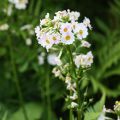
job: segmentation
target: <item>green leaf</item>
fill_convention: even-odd
[[[101,97],[100,101],[99,101],[92,107],[88,108],[87,113],[86,111],[85,116],[84,120],[96,120],[98,118],[102,111],[105,101],[105,95],[104,93],[102,97]]]
[[[28,103],[30,104],[26,104],[25,106],[29,120],[33,120],[40,119],[41,118],[43,109],[41,105],[34,103]],[[13,113],[13,114],[10,118],[9,120],[24,120],[24,117],[23,112],[21,107],[17,112]]]

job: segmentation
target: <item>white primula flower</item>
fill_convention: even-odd
[[[6,22],[5,24],[1,24],[0,27],[0,31],[5,31],[9,29],[9,26]]]
[[[83,24],[90,29],[92,29],[92,27],[90,23],[90,19],[86,17],[85,17],[83,21]]]
[[[74,22],[71,22],[72,29],[75,34],[76,31],[76,27],[77,29],[78,22],[72,21]]]
[[[60,30],[61,34],[64,34],[68,32],[71,32],[72,28],[71,24],[69,23],[62,23],[61,26]]]
[[[69,18],[72,22],[73,21],[79,20],[77,19],[80,17],[80,13],[79,12],[75,12],[73,11],[69,13]]]
[[[65,83],[69,84],[71,81],[71,77],[70,76],[66,76],[65,81]]]
[[[44,56],[43,55],[39,55],[38,57],[38,61],[39,65],[43,65],[44,63]]]
[[[49,54],[47,58],[48,63],[51,65],[61,65],[62,63],[60,59],[58,58],[56,54]]]
[[[76,92],[71,96],[70,97],[71,100],[75,100],[79,97],[78,96]]]
[[[86,56],[87,56],[87,60],[86,64],[87,66],[91,66],[91,65],[93,62],[93,55],[91,51],[89,52],[88,52]]]
[[[88,29],[87,28],[83,23],[79,23],[76,28],[75,31],[77,35],[77,38],[81,40],[87,37],[88,33]]]
[[[55,69],[54,67],[52,72],[55,76],[56,77],[60,77],[61,75],[61,71],[55,67]]]
[[[92,45],[88,42],[83,40],[81,42],[81,46],[84,47],[88,48]]]
[[[56,14],[56,18],[60,20],[62,20],[64,18],[69,17],[68,13],[65,9],[64,11],[59,11],[54,14]]]
[[[71,102],[71,108],[75,108],[78,107],[78,104],[74,102]]]
[[[9,4],[7,8],[3,9],[3,12],[7,14],[7,16],[11,16],[13,8],[13,5]]]
[[[35,29],[35,31],[37,39],[39,39],[41,35],[40,32],[41,34],[40,29],[40,27],[38,25]]]
[[[41,35],[39,40],[38,38],[38,43],[40,44],[47,49],[47,51],[51,48],[54,42],[53,43],[53,39],[52,41],[51,38],[49,34],[50,33],[46,33],[42,35]]]
[[[62,64],[62,62],[59,57],[56,57],[55,59],[56,65],[61,66]]]
[[[46,19],[49,18],[49,17],[50,16],[48,12],[45,16]]]
[[[76,56],[74,61],[76,66],[77,66],[78,69],[80,66],[84,68],[89,67],[90,67],[93,62],[93,56],[91,51],[89,52],[85,55],[83,54]]]
[[[47,22],[50,20],[46,19],[42,19],[41,21],[40,19],[40,24],[41,26],[47,24]]]
[[[57,33],[53,33],[52,35],[51,33],[51,39],[53,40],[54,44],[59,44],[61,39],[60,36],[61,35]]]
[[[75,39],[74,38],[74,34],[71,32],[67,32],[67,33],[62,35],[62,37],[61,42],[65,44],[72,44],[73,43]]]
[[[110,118],[105,116],[106,110],[105,106],[103,106],[103,109],[100,115],[97,120],[112,120]]]
[[[16,8],[19,9],[26,9],[28,2],[28,0],[13,0],[16,2],[14,3]]]
[[[79,55],[77,56],[76,56],[74,61],[76,66],[77,66],[78,69],[81,65],[81,62],[83,58],[83,55]]]

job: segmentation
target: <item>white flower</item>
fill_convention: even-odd
[[[78,104],[74,102],[71,102],[71,108],[75,108],[78,107]]]
[[[65,83],[69,84],[71,81],[71,77],[67,76],[66,75],[65,82]]]
[[[82,40],[81,43],[82,43],[81,46],[84,47],[88,48],[92,45],[90,43],[84,40]]]
[[[9,2],[13,3],[17,9],[26,9],[28,1],[29,0],[9,0]]]
[[[35,31],[37,39],[39,39],[41,35],[40,32],[41,34],[40,30],[40,27],[38,26],[36,26]]]
[[[53,54],[49,54],[47,58],[48,63],[51,65],[61,65],[62,63],[60,59],[59,59],[55,53]]]
[[[71,23],[72,29],[75,34],[76,31],[76,27],[77,29],[78,22],[72,21]]]
[[[38,37],[38,43],[40,44],[47,49],[47,51],[51,48],[54,42],[53,43],[53,39],[52,41],[51,38],[49,34],[50,33],[46,33],[42,35],[41,35],[39,39]]]
[[[26,9],[28,1],[29,0],[14,0],[15,2],[15,7],[18,9]]]
[[[60,77],[61,75],[61,74],[60,70],[55,67],[55,69],[54,67],[52,73],[54,73],[55,77]]]
[[[75,92],[76,92],[75,88],[74,84],[75,86],[74,82],[72,85],[71,81],[68,81],[67,84],[67,89],[66,87],[67,90],[71,90]]]
[[[78,67],[76,68],[79,68],[83,59],[83,55],[79,55],[77,56],[76,56],[74,61],[76,66]]]
[[[60,34],[56,33],[52,33],[54,34],[51,34],[51,39],[53,40],[54,44],[59,44],[60,42],[60,38],[61,40]]]
[[[62,64],[62,62],[59,57],[56,57],[55,59],[56,65],[61,66]]]
[[[5,31],[9,29],[9,25],[6,23],[1,25],[0,26],[0,31]]]
[[[7,16],[11,16],[13,7],[11,4],[9,5],[8,6],[6,9],[3,9],[3,12],[7,14]]]
[[[49,19],[47,18],[40,20],[40,24],[41,26],[46,25],[49,21]]]
[[[83,21],[83,24],[90,29],[92,29],[92,26],[91,26],[89,18],[85,17]]]
[[[72,28],[71,24],[69,23],[62,23],[61,26],[60,30],[61,34],[64,34],[68,32],[71,32]]]
[[[71,21],[75,21],[78,20],[79,16],[80,18],[80,13],[75,11],[76,12],[73,11],[69,13],[69,18]]]
[[[74,34],[71,32],[67,32],[67,33],[62,35],[62,37],[61,42],[65,44],[72,44],[73,43],[75,39],[74,38]]]
[[[97,120],[109,120],[111,119],[105,116],[106,110],[105,106],[103,106],[103,110]]]
[[[38,61],[39,65],[43,65],[44,63],[44,56],[43,55],[39,55],[38,57]]]
[[[91,51],[89,52],[85,55],[83,54],[76,56],[75,61],[74,59],[75,64],[77,67],[78,69],[80,66],[84,68],[89,67],[90,67],[93,62],[93,56]]]
[[[50,16],[48,12],[45,16],[46,19],[49,18],[49,17]]]
[[[27,38],[26,41],[26,45],[29,46],[32,44],[32,40],[29,38]]]
[[[91,51],[89,52],[88,52],[86,56],[87,56],[87,61],[86,65],[88,66],[92,66],[91,65],[93,62],[93,56]]]
[[[55,13],[56,15],[56,19],[62,20],[64,18],[69,17],[68,13],[65,9],[64,11],[59,11]]]
[[[82,40],[82,39],[87,37],[88,33],[88,29],[87,28],[83,23],[79,23],[76,28],[75,31],[77,35],[78,39]]]
[[[70,99],[75,100],[79,97],[78,96],[76,92],[71,96],[70,95]]]

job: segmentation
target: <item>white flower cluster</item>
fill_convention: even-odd
[[[4,8],[3,11],[7,16],[11,16],[13,10],[13,6],[11,4],[6,7],[8,8]]]
[[[32,45],[32,39],[31,38],[34,34],[33,26],[30,24],[28,24],[23,26],[19,29],[22,31],[27,32],[29,37],[28,36],[25,40],[26,45],[28,46]]]
[[[37,38],[39,44],[44,47],[48,50],[54,45],[62,43],[63,44],[68,45],[72,44],[77,40],[81,41],[87,37],[88,35],[88,29],[90,29],[92,28],[90,24],[90,20],[89,19],[85,17],[85,18],[82,23],[78,23],[78,19],[81,13],[68,10],[63,10],[65,11],[60,11],[56,12],[54,17],[55,18],[51,19],[48,12],[44,19],[40,20],[40,25],[35,28],[35,31]],[[89,43],[84,41],[83,43],[82,41],[82,46],[89,47],[90,45]]]
[[[28,0],[7,0],[16,6],[15,7],[15,8],[20,9],[26,9],[28,2]]]
[[[110,109],[106,109],[105,105],[104,104],[103,109],[100,115],[97,119],[98,120],[111,120],[113,118],[106,117],[106,113],[112,113],[114,112]]]
[[[62,61],[60,60],[59,55],[58,57],[56,53],[50,53],[52,54],[48,54],[47,57],[47,62],[51,65],[53,66],[58,65],[58,66],[62,65]],[[39,65],[43,65],[45,61],[45,54],[43,52],[42,54],[38,56],[38,59]]]
[[[86,54],[81,54],[77,56],[76,56],[74,61],[76,66],[78,67],[76,68],[81,68],[79,67],[85,68],[90,67],[93,62],[93,56],[91,51]]]
[[[68,100],[70,99],[70,103],[71,102],[69,107],[74,108],[78,107],[78,105],[75,101],[79,98],[78,97],[76,90],[76,83],[72,81],[71,77],[68,75],[67,75],[65,79],[65,82],[67,86],[67,90],[71,91],[72,93],[72,95],[67,97],[67,101]]]

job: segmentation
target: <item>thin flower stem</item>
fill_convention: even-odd
[[[46,87],[47,101],[47,107],[48,115],[48,119],[46,120],[51,120],[51,105],[50,92],[50,82],[49,75],[50,77],[49,72],[49,67],[47,65],[48,71],[47,69],[46,82]]]
[[[69,116],[69,120],[72,120],[72,116],[73,112],[71,107],[70,106]],[[70,89],[70,97],[72,95],[72,91]]]
[[[76,80],[77,89],[78,95],[78,105],[80,105],[80,96],[79,85],[77,76],[75,68],[75,63],[74,65],[73,57],[70,46],[67,47],[69,53],[72,67],[72,69],[74,73]],[[81,120],[81,112],[79,108],[77,112],[78,112],[78,120]]]
[[[20,85],[17,74],[16,69],[16,68],[14,60],[14,55],[12,47],[11,39],[8,38],[9,43],[9,47],[11,60],[12,69],[13,73],[13,77],[16,87],[17,91],[20,104],[21,105],[24,117],[25,120],[29,120],[28,115],[27,117],[27,113],[25,109],[24,102],[22,94]]]

